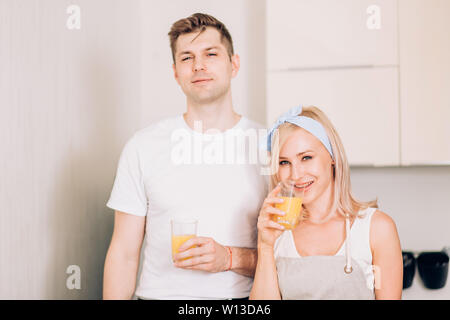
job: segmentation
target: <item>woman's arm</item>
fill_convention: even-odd
[[[277,198],[277,196],[281,189],[279,185],[271,191],[265,200],[262,207],[258,218],[258,222],[257,226],[258,230],[258,248],[257,250],[258,256],[253,285],[250,295],[250,300],[254,300],[273,299],[271,300],[281,299],[278,283],[278,279],[274,255],[274,246],[277,238],[282,234],[284,227],[270,219],[274,215],[284,215],[285,213],[275,208],[272,204],[279,203],[284,200]]]
[[[278,283],[277,273],[274,256],[274,252],[273,247],[262,245],[258,245],[258,258],[253,285],[250,295],[250,300],[280,300],[281,298]]]
[[[395,223],[392,218],[385,213],[377,210],[372,217],[370,235],[370,239],[373,261],[375,281],[375,296],[377,300],[384,299],[401,299],[402,294],[403,276],[403,262],[401,246]]]

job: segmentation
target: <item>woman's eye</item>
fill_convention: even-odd
[[[217,54],[215,53],[209,53],[208,56],[217,56]]]
[[[310,156],[305,156],[301,159],[304,160],[309,160],[313,158]]]
[[[281,161],[280,161],[279,165],[285,165],[289,164],[289,161],[283,161],[285,160]]]

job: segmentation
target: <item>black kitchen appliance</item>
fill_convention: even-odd
[[[417,261],[418,268],[420,276],[425,286],[430,289],[439,289],[444,287],[446,283],[448,272],[449,257],[446,252],[440,251],[442,252],[423,252],[418,256]]]
[[[416,265],[416,260],[413,253],[412,252],[404,251],[403,253],[402,251],[403,261],[403,289],[409,288],[412,285],[415,273]]]

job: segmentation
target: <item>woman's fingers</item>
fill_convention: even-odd
[[[279,235],[285,230],[284,226],[274,221],[272,217],[284,216],[286,213],[280,210],[275,207],[276,204],[283,203],[284,199],[277,197],[277,196],[281,190],[281,186],[277,185],[268,195],[264,202],[259,215],[258,220],[257,226],[259,234],[259,240],[270,245],[273,245]]]
[[[280,198],[272,197],[267,197],[264,201],[262,207],[262,209],[265,209],[269,207],[274,207],[274,205],[279,204],[284,202],[284,199]]]
[[[265,213],[269,215],[273,214],[283,216],[286,214],[285,212],[276,208],[271,206],[267,206],[264,210]]]
[[[271,229],[284,230],[285,228],[285,227],[281,225],[270,219],[261,219],[258,223],[260,231],[261,230],[267,229]]]
[[[267,197],[264,202],[266,204],[276,204],[283,203],[284,201],[284,199],[275,197]]]
[[[279,184],[269,193],[267,198],[273,198],[277,196],[277,195],[281,190],[281,184]]]

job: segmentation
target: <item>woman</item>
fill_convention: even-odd
[[[264,202],[258,218],[258,259],[253,287],[249,299],[401,299],[403,272],[402,256],[400,242],[394,221],[385,213],[378,210],[376,201],[366,203],[355,200],[351,194],[349,168],[341,141],[332,124],[321,110],[315,107],[296,107],[280,117],[269,133],[268,142],[272,168],[271,191]],[[274,217],[285,214],[273,206],[282,201],[276,196],[280,193],[280,181],[294,184],[296,192],[304,192],[302,215],[298,224],[291,230],[284,231],[284,227],[274,221]]]

